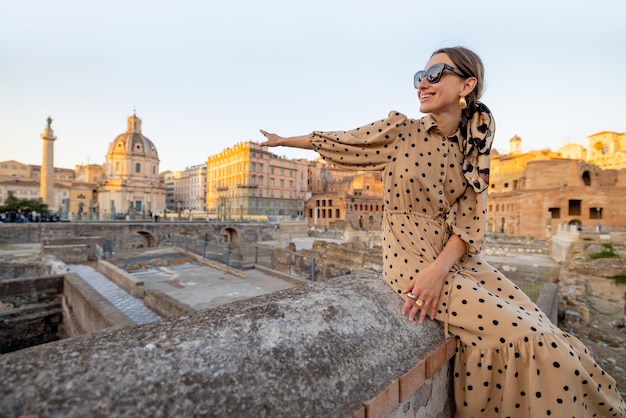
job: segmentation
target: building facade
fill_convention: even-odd
[[[541,239],[547,239],[556,233],[559,224],[577,225],[581,228],[620,228],[626,226],[626,169],[604,169],[581,159],[570,159],[584,153],[583,148],[567,146],[563,151],[567,158],[559,152],[543,151],[535,151],[524,154],[512,152],[502,155],[493,155],[491,161],[491,172],[488,199],[488,218],[487,231],[512,235],[528,235]]]
[[[42,200],[41,195],[40,181],[41,175],[41,166],[24,164],[14,160],[0,162],[0,204],[2,204],[10,194],[19,199],[31,199]],[[53,170],[54,177],[53,196],[53,201],[59,203],[55,206],[48,205],[48,208],[51,213],[57,213],[61,214],[65,217],[71,213],[78,213],[79,202],[71,199],[72,189],[75,182],[75,176],[73,171],[69,169],[55,168]],[[94,183],[90,186],[93,190]]]
[[[169,170],[164,172],[160,173],[160,178],[161,184],[163,184],[166,190],[166,201],[165,205],[167,211],[172,212],[176,210],[176,202],[174,196],[175,173]]]
[[[308,227],[315,230],[325,230],[331,227],[332,222],[343,221],[349,222],[353,229],[378,230],[382,228],[382,222],[384,207],[382,195],[382,177],[381,172],[352,172],[350,177],[342,170],[337,181],[326,181],[322,193],[314,193],[311,198],[307,200],[305,207]]]
[[[240,143],[208,158],[206,165],[206,197],[207,211],[210,218],[224,220],[245,220],[266,219],[270,217],[287,217],[292,218],[304,216],[304,202],[307,191],[307,171],[309,163],[307,160],[291,160],[268,152],[266,147],[261,147],[256,143],[249,141]]]
[[[181,171],[173,172],[173,202],[175,210],[178,212],[184,211],[189,212],[206,212],[207,207],[206,202],[206,176],[207,168],[206,163],[185,168],[185,170]]]
[[[145,217],[165,210],[166,191],[159,174],[159,160],[157,150],[154,144],[142,134],[141,119],[134,114],[127,121],[127,131],[114,139],[109,146],[103,170],[102,179],[97,188],[97,192],[100,215],[103,219],[110,219],[139,216]]]

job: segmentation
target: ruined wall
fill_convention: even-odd
[[[63,336],[61,327],[62,323],[61,296],[63,289],[63,276],[53,276],[47,277],[0,280],[0,353],[6,353],[43,343],[59,340]]]
[[[90,333],[113,327],[120,327],[131,326],[136,323],[121,312],[99,293],[75,274],[66,274],[64,279],[63,302],[63,321],[65,333],[69,337]]]
[[[96,246],[104,247],[104,238],[100,236],[92,236],[88,237],[80,237],[58,238],[53,239],[49,238],[45,239],[41,242],[42,248],[42,254],[47,255],[52,255],[66,263],[77,263],[84,262],[88,260],[96,260]]]

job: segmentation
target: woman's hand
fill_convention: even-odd
[[[460,239],[457,235],[452,234],[449,238],[442,251],[432,263],[417,275],[401,293],[406,294],[410,293],[416,297],[416,300],[410,300],[406,301],[401,311],[404,316],[409,311],[409,321],[413,321],[419,310],[419,323],[422,324],[427,314],[433,321],[436,315],[440,296],[446,276],[452,267],[468,250],[466,243]],[[421,307],[415,303],[417,301],[423,302]]]
[[[406,301],[402,309],[402,315],[409,313],[409,321],[413,321],[419,312],[418,322],[422,324],[426,316],[429,316],[431,320],[434,320],[437,310],[440,296],[447,271],[442,271],[432,264],[420,272],[401,293],[406,294],[411,293],[417,297],[417,301],[424,302],[420,307],[415,300],[410,299]]]
[[[290,137],[282,137],[273,133],[269,133],[263,130],[259,131],[265,136],[267,140],[259,144],[260,146],[265,147],[263,146],[271,147],[282,146],[298,148],[307,149],[312,149],[309,138],[309,135],[296,136]]]
[[[260,130],[260,133],[264,135],[267,140],[258,145],[262,146],[274,147],[282,145],[282,141],[284,138],[278,135],[271,133],[269,133],[263,130]]]

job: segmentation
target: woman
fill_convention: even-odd
[[[350,131],[340,132],[314,132],[309,135],[285,138],[261,130],[266,139],[260,146],[288,146],[317,150],[325,160],[344,168],[382,171],[385,209],[383,224],[384,280],[405,300],[401,312],[421,324],[427,316],[444,324],[445,331],[458,336],[460,341],[455,360],[455,396],[458,417],[540,417],[626,416],[626,407],[611,377],[599,368],[580,341],[557,328],[521,290],[479,256],[484,237],[487,189],[489,182],[489,155],[495,129],[493,118],[488,108],[478,101],[482,94],[484,73],[482,61],[475,53],[461,46],[436,50],[422,71],[415,73],[414,81],[424,118],[413,120],[393,110],[387,118]]]

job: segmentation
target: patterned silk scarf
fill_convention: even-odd
[[[465,157],[463,165],[463,172],[465,177],[478,194],[489,187],[490,153],[495,133],[495,122],[491,113],[487,106],[480,102],[475,102],[471,107],[469,114],[470,116],[465,127],[466,133],[461,142],[461,146]]]

